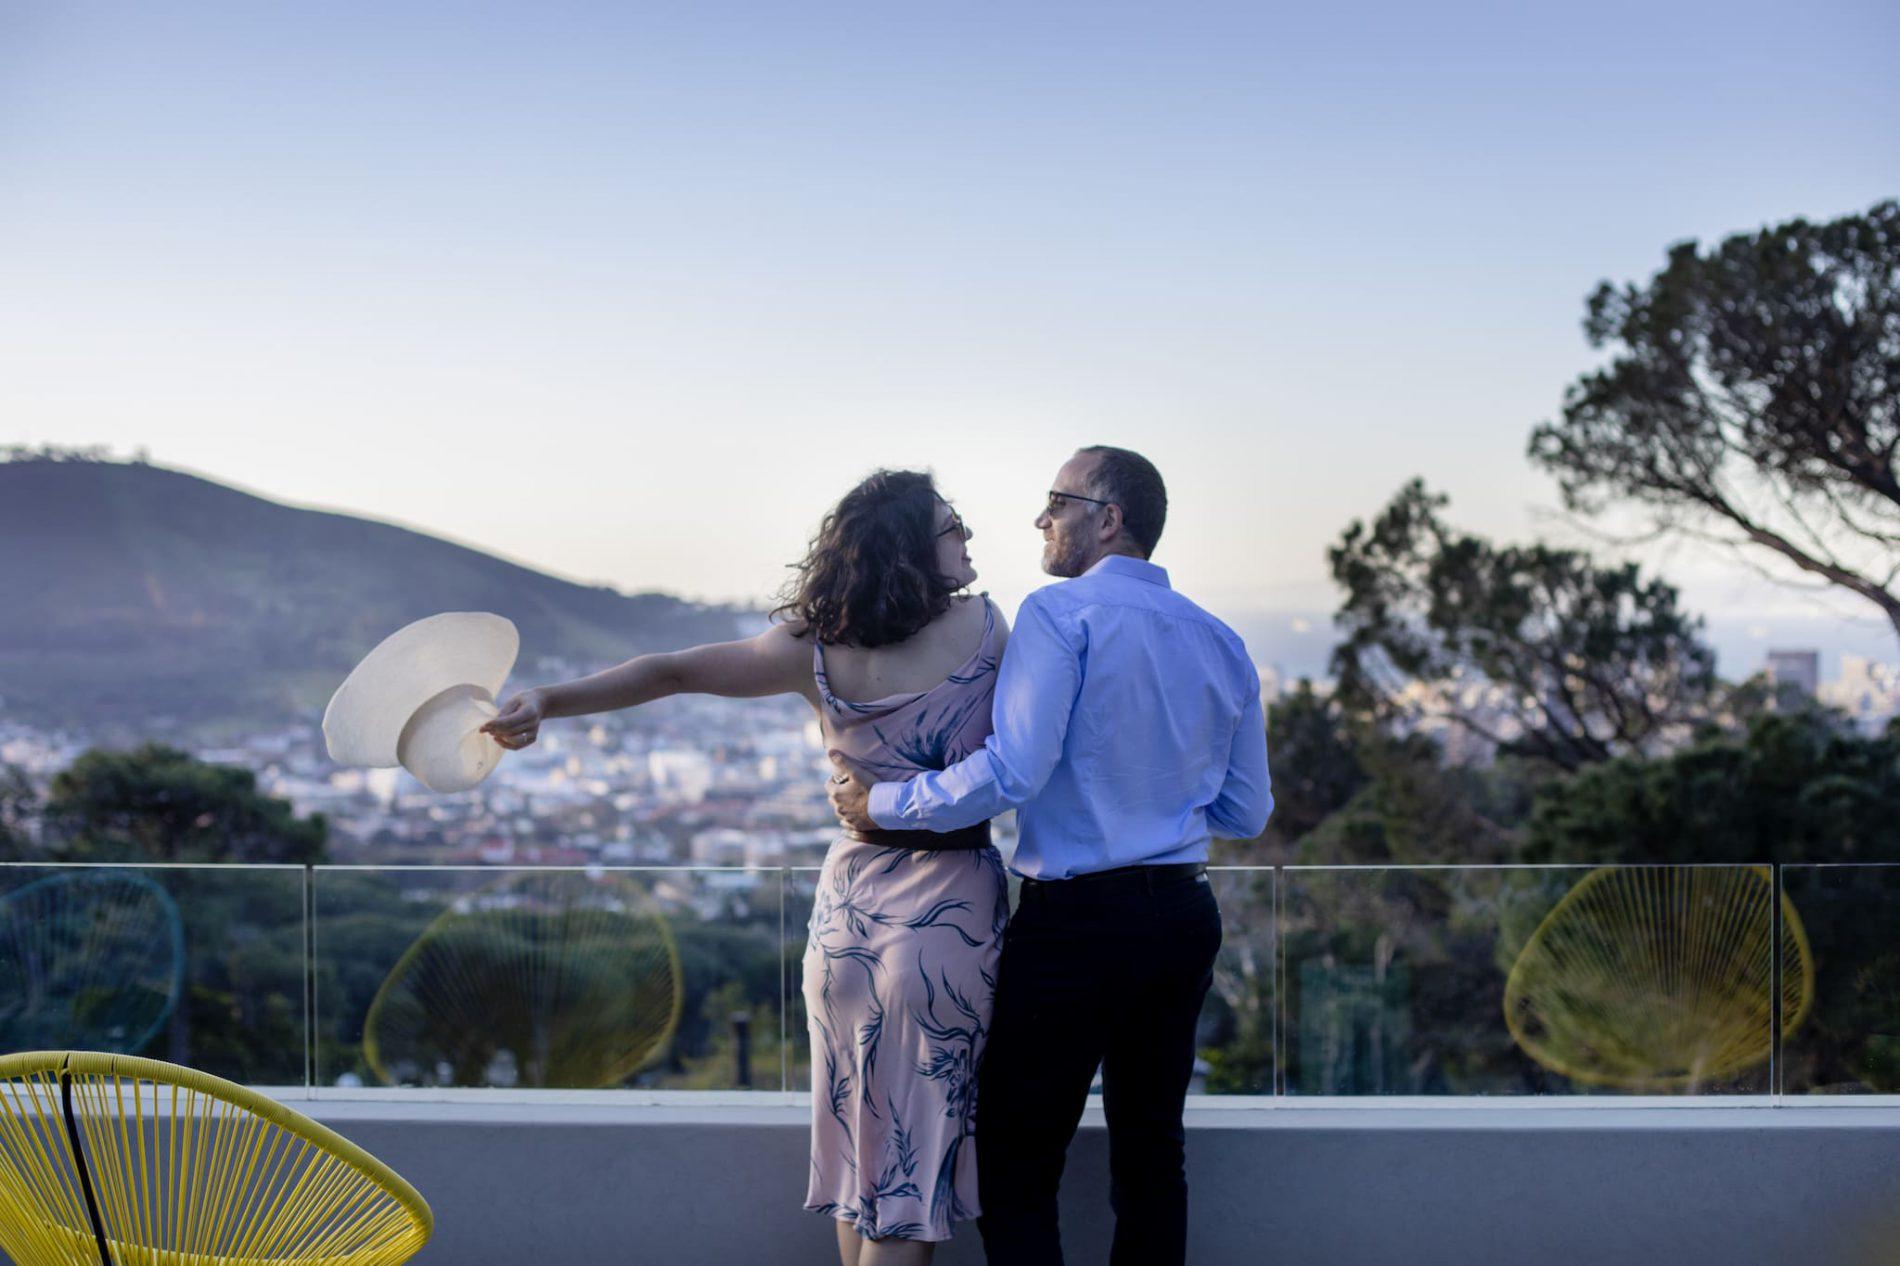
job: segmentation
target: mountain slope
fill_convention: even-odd
[[[169,722],[194,731],[308,716],[368,648],[406,622],[445,610],[489,610],[505,615],[521,628],[523,666],[549,656],[596,668],[644,651],[734,637],[741,612],[693,605],[662,594],[631,595],[572,583],[421,533],[345,515],[287,507],[183,472],[138,463],[29,460],[0,463],[0,709],[39,724],[146,727]]]

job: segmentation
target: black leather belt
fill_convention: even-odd
[[[1025,878],[1021,881],[1023,892],[1069,892],[1125,886],[1145,886],[1151,890],[1156,887],[1191,880],[1206,873],[1205,863],[1180,863],[1176,864],[1136,865],[1080,874],[1063,879],[1045,880]]]
[[[970,850],[988,847],[992,841],[988,821],[950,832],[938,833],[921,830],[890,830],[846,831],[847,838],[878,846],[917,850]]]

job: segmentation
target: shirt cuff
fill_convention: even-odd
[[[898,808],[898,799],[904,786],[902,782],[880,782],[873,786],[868,795],[867,813],[881,829],[894,830],[914,829],[910,824],[904,821]]]

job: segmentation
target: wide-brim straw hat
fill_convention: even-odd
[[[321,723],[330,757],[341,765],[405,768],[430,790],[445,793],[473,788],[494,769],[506,749],[478,728],[497,714],[496,700],[519,652],[519,634],[511,620],[484,612],[449,612],[421,619],[388,636],[356,666],[331,698]]]

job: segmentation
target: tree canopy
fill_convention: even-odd
[[[1900,723],[1875,739],[1862,737],[1822,710],[1755,716],[1744,735],[1709,733],[1684,749],[1659,760],[1619,759],[1541,789],[1528,828],[1522,858],[1538,862],[1639,863],[1900,862],[1900,817],[1892,808],[1900,799]]]
[[[12,764],[0,763],[0,859],[16,859],[24,856],[29,846],[31,825],[38,813],[38,797],[31,781],[24,770]]]
[[[160,744],[147,744],[130,752],[94,748],[53,778],[43,816],[47,860],[103,862],[208,862],[317,863],[323,861],[327,827],[321,815],[298,818],[289,803],[257,791],[255,773],[241,767],[203,763],[182,751]]]
[[[1310,680],[1302,679],[1293,692],[1271,703],[1266,724],[1273,741],[1275,807],[1268,829],[1286,842],[1297,842],[1352,798],[1370,777],[1358,753],[1364,737],[1334,698],[1318,694]]]
[[[1447,501],[1416,479],[1405,486],[1369,526],[1355,520],[1328,553],[1334,578],[1346,594],[1335,619],[1346,635],[1332,656],[1342,703],[1388,720],[1449,720],[1505,750],[1535,755],[1568,770],[1630,752],[1647,752],[1688,733],[1702,716],[1715,682],[1712,653],[1700,639],[1700,621],[1678,609],[1676,590],[1661,580],[1643,578],[1634,564],[1600,568],[1585,553],[1542,545],[1500,546],[1449,527],[1439,516]]]
[[[1534,428],[1529,456],[1557,477],[1569,508],[1588,513],[1624,501],[1648,510],[1657,530],[1716,542],[1756,562],[1794,568],[1873,603],[1900,630],[1900,482],[1895,463],[1900,441],[1900,202],[1884,201],[1864,213],[1817,224],[1801,219],[1725,239],[1704,253],[1693,240],[1671,248],[1666,266],[1644,285],[1602,283],[1588,299],[1584,330],[1592,346],[1611,350],[1610,363],[1581,377],[1566,391],[1562,419]]]

